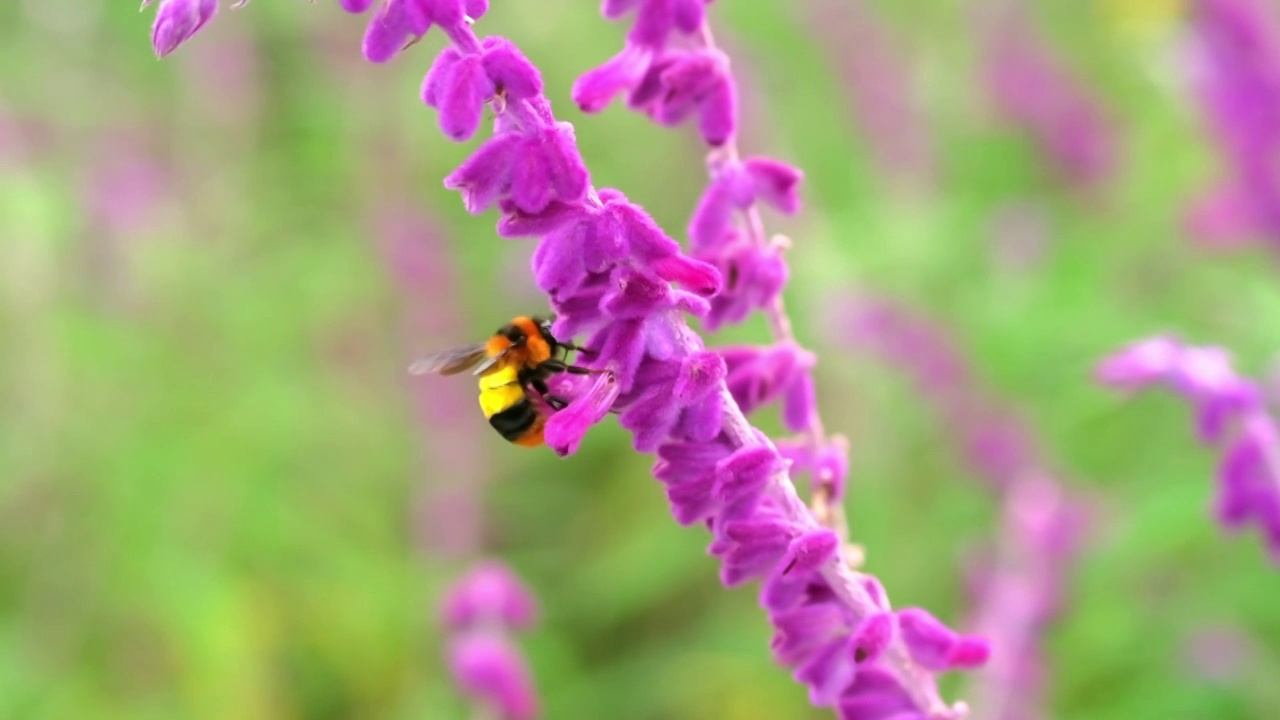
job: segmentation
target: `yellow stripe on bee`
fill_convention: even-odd
[[[479,398],[480,405],[486,419],[516,404],[525,398],[525,393],[519,382],[515,367],[505,367],[491,373],[482,375],[479,380],[480,393]]]

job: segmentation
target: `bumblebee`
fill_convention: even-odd
[[[598,371],[568,364],[568,351],[590,352],[585,349],[556,339],[551,332],[552,319],[518,316],[503,326],[485,342],[438,352],[419,359],[410,366],[409,373],[416,375],[432,374],[453,375],[470,369],[479,379],[479,404],[491,426],[508,441],[523,447],[537,447],[544,444],[545,423],[550,414],[566,405],[564,401],[549,395],[546,380],[557,373],[590,374]]]

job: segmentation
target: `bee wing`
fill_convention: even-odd
[[[409,373],[415,375],[433,374],[446,375],[453,375],[464,371],[486,360],[487,356],[484,343],[445,350],[422,357],[413,362],[409,369]]]

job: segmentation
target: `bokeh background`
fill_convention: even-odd
[[[435,34],[386,67],[360,58],[363,22],[330,3],[258,2],[217,19],[163,63],[150,52],[150,12],[103,0],[9,0],[0,14],[0,718],[469,718],[445,673],[434,605],[446,584],[479,556],[505,558],[541,598],[542,624],[523,639],[548,718],[818,718],[800,687],[770,662],[767,624],[750,589],[722,590],[702,531],[677,527],[648,465],[610,420],[569,460],[506,445],[483,423],[468,379],[409,379],[404,369],[415,354],[481,339],[513,314],[546,310],[527,272],[531,246],[496,239],[492,217],[469,217],[440,181],[471,149],[442,140],[416,89],[441,38]],[[1002,502],[929,392],[862,342],[845,312],[869,295],[932,319],[973,368],[968,382],[1009,412],[1039,466],[1088,511],[1077,554],[1056,564],[1063,603],[1042,636],[1048,718],[1269,718],[1280,704],[1278,577],[1256,535],[1224,536],[1208,516],[1215,456],[1193,442],[1188,409],[1171,396],[1116,397],[1091,383],[1092,363],[1126,341],[1166,330],[1233,350],[1244,372],[1278,378],[1280,275],[1262,243],[1225,250],[1187,236],[1186,209],[1224,170],[1187,76],[1187,9],[1177,0],[1045,0],[998,20],[1018,3],[721,0],[711,12],[743,83],[744,147],[804,167],[806,212],[768,225],[794,239],[789,303],[801,340],[815,350],[825,424],[851,438],[850,527],[897,605],[922,605],[961,628],[976,611],[966,572],[999,523]],[[597,186],[621,187],[678,237],[706,179],[697,139],[618,108],[588,118],[567,100],[574,77],[614,53],[626,28],[606,23],[587,0],[496,1],[481,30],[511,36],[541,68],[558,115],[573,122]],[[1006,51],[1005,70],[1047,62],[1085,112],[1066,124],[1084,138],[1056,141],[1003,95],[989,59]],[[717,340],[764,341],[767,328],[757,319]],[[947,696],[963,693],[973,677],[947,678]],[[1055,89],[1040,81],[1015,83],[1013,94]]]

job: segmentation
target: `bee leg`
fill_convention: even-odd
[[[579,366],[566,364],[565,362],[557,360],[550,360],[541,364],[540,367],[551,373],[567,372],[571,374],[585,375],[588,374],[599,374],[607,371],[587,368]]]
[[[575,345],[571,343],[560,342],[559,345],[566,349],[571,350],[590,355],[596,354],[596,351],[591,349]]]

